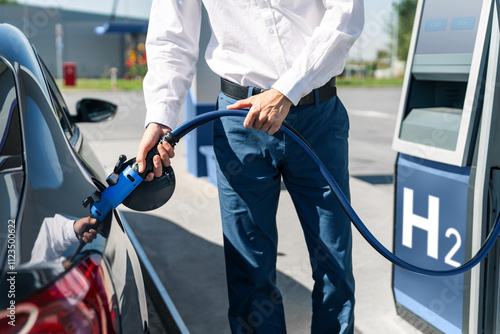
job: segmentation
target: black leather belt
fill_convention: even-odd
[[[221,91],[226,95],[233,98],[239,100],[248,98],[249,87],[242,86],[238,84],[229,81],[225,79],[221,78]],[[335,78],[333,78],[323,86],[318,88],[319,102],[322,102],[331,98],[337,95],[335,84]],[[296,106],[300,106],[304,105],[313,104],[315,101],[315,95],[313,90],[312,92],[303,97]],[[254,88],[252,95],[256,95],[266,91],[267,89],[258,88]]]

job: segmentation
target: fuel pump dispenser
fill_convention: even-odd
[[[500,203],[500,118],[496,117],[499,99],[498,88],[499,47],[498,0],[419,0],[418,4],[393,143],[393,147],[397,152],[395,179],[394,249],[395,255],[418,266],[438,270],[445,270],[458,267],[472,257],[481,245],[489,232]],[[393,269],[393,292],[398,314],[418,328],[427,328],[426,333],[496,333],[500,331],[499,306],[499,289],[498,246],[495,246],[485,260],[469,272],[447,277],[423,276],[397,267]]]

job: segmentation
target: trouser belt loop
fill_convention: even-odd
[[[315,108],[318,108],[319,106],[320,101],[319,94],[319,89],[315,89],[313,90],[314,94],[314,98]]]
[[[256,87],[251,86],[249,88],[248,86],[248,91],[247,98],[248,98],[254,95],[253,93],[255,88]]]

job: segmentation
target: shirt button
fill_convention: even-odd
[[[274,34],[274,30],[273,29],[269,29],[269,33],[272,34]]]

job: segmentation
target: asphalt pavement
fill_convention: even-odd
[[[159,209],[145,213],[136,212],[120,207],[148,256],[188,328],[191,333],[228,333],[226,289],[221,229],[217,190],[206,178],[196,178],[187,172],[184,140],[177,145],[173,166],[177,180],[175,193],[169,202]],[[339,95],[350,115],[350,156],[351,194],[353,207],[370,230],[388,249],[392,251],[393,217],[393,177],[396,154],[391,148],[392,140],[401,91],[401,87],[381,88],[349,88],[339,87]],[[420,333],[396,314],[391,285],[392,265],[370,247],[353,227],[353,257],[356,288],[355,329],[358,334]],[[308,333],[310,328],[311,306],[310,296],[312,281],[308,256],[302,232],[291,199],[283,188],[277,217],[279,238],[278,282],[284,301],[288,333]],[[70,110],[81,97],[94,97],[111,101],[119,105],[118,113],[112,121],[98,124],[81,124],[80,128],[95,150],[107,172],[111,171],[120,153],[134,158],[143,130],[145,110],[142,92],[113,91],[109,92],[62,90]]]

